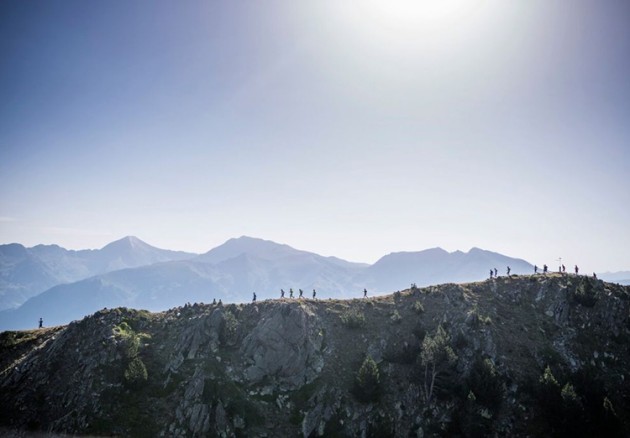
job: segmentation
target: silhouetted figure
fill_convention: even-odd
[[[564,264],[562,264],[562,272],[565,273],[566,273],[566,268]]]
[[[316,291],[317,290],[313,289],[312,294],[312,298],[315,299],[316,299]]]
[[[507,267],[507,276],[509,276],[511,271],[511,269],[508,265]]]
[[[548,271],[548,267],[545,263],[543,266],[543,272],[545,275]]]
[[[217,304],[216,299],[217,298],[214,298],[212,304],[215,305]]]
[[[534,273],[537,274],[537,271],[538,269],[537,265],[534,265]]]
[[[597,279],[597,276],[595,272],[593,272],[593,278],[596,279]]]
[[[574,269],[575,271],[575,275],[577,276],[579,272],[579,269],[577,265],[576,264]]]
[[[367,291],[364,287],[363,295],[365,299],[367,296]]]
[[[293,298],[293,290],[294,289],[290,288],[289,295],[290,298]]]
[[[498,278],[498,272],[497,268],[494,268],[494,274],[495,278]]]
[[[284,298],[285,294],[285,292],[282,288],[281,290],[281,298]]]
[[[301,289],[299,289],[299,298],[303,298],[303,290]]]
[[[494,272],[493,271],[491,268],[489,272],[490,272],[490,279],[494,278],[493,277]]]
[[[219,299],[218,304],[220,306],[222,306],[222,301],[223,300]]]
[[[40,317],[39,320],[39,328],[43,328],[43,318]]]
[[[255,292],[253,293],[253,297],[252,301],[255,302],[256,302],[256,299],[257,297]]]

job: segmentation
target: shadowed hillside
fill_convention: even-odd
[[[630,348],[630,289],[589,278],[552,274],[548,276],[514,276],[474,283],[416,288],[381,297],[350,300],[272,300],[242,305],[190,305],[160,313],[123,309],[104,310],[65,327],[0,334],[0,425],[5,431],[36,430],[78,434],[135,436],[464,436],[627,436],[630,431]]]

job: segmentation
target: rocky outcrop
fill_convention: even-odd
[[[104,310],[69,326],[28,332],[5,332],[0,335],[0,429],[14,434],[29,430],[76,434],[135,436],[279,436],[481,436],[498,434],[504,436],[549,435],[560,431],[623,437],[629,431],[630,393],[630,289],[587,278],[552,274],[547,276],[504,277],[477,283],[416,288],[381,297],[359,300],[274,300],[242,305],[188,305],[157,314],[127,309]],[[359,370],[368,357],[377,364],[371,375],[358,379]]]

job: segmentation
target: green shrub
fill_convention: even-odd
[[[124,377],[125,383],[131,386],[137,386],[147,381],[148,375],[146,367],[140,358],[136,356],[129,363],[124,373]]]
[[[341,315],[340,319],[343,324],[344,325],[349,328],[359,328],[364,327],[366,322],[365,315],[361,312],[357,310],[353,309],[349,309]]]
[[[492,361],[487,358],[483,360],[479,357],[474,363],[466,380],[466,386],[470,394],[474,394],[477,402],[482,405],[494,411],[499,408],[503,398],[503,387],[502,380],[497,371]]]
[[[401,322],[402,321],[402,317],[401,316],[397,310],[394,310],[394,311],[390,317],[390,319],[393,323],[397,324]]]
[[[590,278],[586,277],[583,277],[573,293],[573,297],[574,301],[584,306],[589,307],[593,307],[597,301],[597,292]]]
[[[358,400],[364,402],[372,402],[377,401],[380,395],[380,376],[377,364],[370,356],[367,356],[360,368],[357,375],[355,389],[355,394]]]
[[[425,310],[423,304],[419,301],[415,301],[412,308],[415,313],[420,314],[424,312]]]
[[[223,314],[223,322],[221,326],[219,335],[219,339],[222,345],[234,345],[237,339],[239,323],[237,319],[231,311],[227,310]]]

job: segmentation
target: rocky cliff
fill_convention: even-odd
[[[273,300],[243,305],[188,305],[161,313],[121,309],[104,310],[68,326],[0,334],[0,426],[5,434],[20,436],[36,431],[99,436],[305,436],[627,436],[630,432],[630,288],[587,278],[554,274],[546,276],[516,276],[460,285],[452,284],[406,290],[382,297],[352,300]]]

